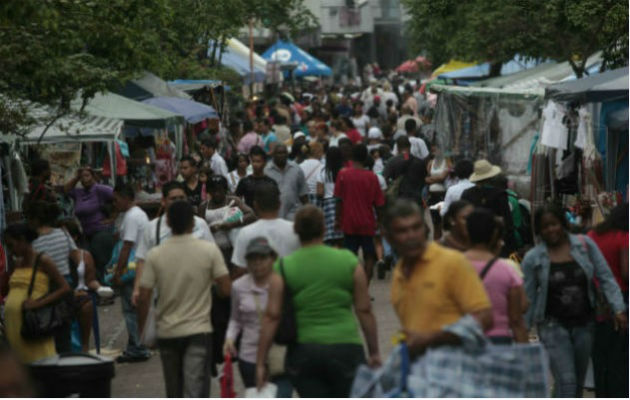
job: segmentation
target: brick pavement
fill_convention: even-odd
[[[147,362],[131,364],[116,364],[116,375],[112,383],[112,397],[165,397],[165,392],[159,356],[156,351],[152,358]],[[378,332],[382,359],[385,360],[392,348],[391,337],[399,330],[399,324],[396,316],[389,302],[389,280],[373,282],[369,290],[374,299],[374,312],[377,319]],[[127,336],[122,317],[119,300],[116,298],[116,303],[110,306],[99,307],[99,316],[101,327],[102,354],[114,357],[125,347]],[[244,392],[238,371],[235,368],[235,388],[238,396],[243,396]],[[212,397],[219,397],[219,381],[213,378],[212,385]]]

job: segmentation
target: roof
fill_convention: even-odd
[[[149,72],[145,72],[143,76],[137,79],[128,81],[117,93],[126,97],[139,101],[154,97],[173,97],[187,99],[191,99],[191,96],[180,90],[171,86],[159,77]]]
[[[514,97],[527,99],[528,98],[541,98],[545,95],[543,89],[512,89],[490,88],[485,88],[470,86],[455,86],[435,84],[430,87],[431,92],[439,93],[446,92],[464,96],[489,97],[494,97],[498,96],[505,97]]]
[[[545,92],[545,97],[557,101],[570,102],[574,101],[582,103],[591,102],[602,102],[628,98],[629,85],[628,84],[628,75],[629,71],[628,67],[622,68],[583,78],[572,81],[555,84],[548,87]]]

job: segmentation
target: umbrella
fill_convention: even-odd
[[[396,68],[396,72],[403,73],[415,73],[419,71],[418,65],[415,61],[411,60],[410,60],[403,62],[400,66]]]

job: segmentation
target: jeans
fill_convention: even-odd
[[[138,328],[136,308],[132,305],[132,298],[134,283],[133,281],[121,285],[121,299],[122,311],[128,333],[128,342],[127,347],[124,353],[131,357],[148,357],[150,354],[146,347],[141,344]]]
[[[239,359],[238,364],[239,371],[245,388],[256,387],[256,364],[240,360]],[[272,378],[271,380],[277,387],[276,398],[291,398],[293,393],[293,388],[290,380],[286,375],[283,375]]]
[[[492,337],[488,337],[489,341],[495,345],[510,345],[514,343],[513,338],[508,336],[490,336]]]
[[[555,397],[582,397],[584,381],[593,344],[594,331],[594,324],[591,322],[585,325],[567,326],[555,320],[548,320],[538,325],[538,334],[549,355],[551,371],[555,382]]]
[[[628,332],[615,331],[613,320],[605,320],[607,321],[597,322],[595,326],[594,341],[592,355],[596,397],[628,398],[629,393],[628,388],[629,367],[628,360],[629,353],[628,338]]]
[[[210,372],[212,340],[212,335],[208,333],[177,338],[158,339],[158,343],[167,395],[170,398],[198,398],[203,397],[208,398],[210,394]]]
[[[348,397],[358,366],[365,363],[364,346],[357,344],[332,344],[328,345],[316,344],[298,344],[289,347],[287,358],[287,372],[300,397],[334,397],[341,398]]]

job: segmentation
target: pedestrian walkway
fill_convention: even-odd
[[[155,353],[150,360],[141,363],[121,364],[116,364],[115,370],[116,374],[112,382],[112,397],[165,397],[165,390],[159,354]],[[391,306],[389,299],[389,288],[390,282],[388,274],[388,279],[384,281],[374,280],[370,287],[370,294],[374,299],[373,306],[377,324],[379,339],[379,346],[383,361],[387,358],[393,347],[391,338],[400,328],[398,320]],[[116,298],[116,302],[109,306],[99,308],[99,317],[101,321],[102,341],[106,347],[102,350],[103,355],[114,357],[121,353],[126,344],[127,338],[118,298]],[[236,368],[234,372],[235,389],[238,396],[243,397],[244,391],[239,374]],[[213,379],[211,397],[220,397],[220,388],[218,379]]]

